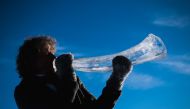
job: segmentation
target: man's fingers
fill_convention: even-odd
[[[123,56],[117,56],[113,59],[112,64],[115,65],[117,64],[129,66],[131,65],[131,61],[127,58]]]

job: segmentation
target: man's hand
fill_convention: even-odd
[[[127,58],[123,56],[116,56],[112,61],[113,71],[108,81],[107,82],[107,86],[117,90],[121,90],[123,85],[126,78],[130,72],[132,68],[132,66],[131,61]]]
[[[112,63],[113,69],[113,73],[115,76],[122,77],[126,75],[128,72],[129,74],[130,69],[131,71],[131,65],[132,67],[131,61],[127,58],[123,56],[117,56],[113,59]]]
[[[77,81],[75,80],[77,80],[76,75],[72,66],[72,62],[74,58],[75,57],[71,54],[64,54],[60,55],[60,56],[56,58],[55,63],[55,64],[57,71],[56,73],[60,76],[63,77]]]

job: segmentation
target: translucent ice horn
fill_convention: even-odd
[[[73,62],[73,66],[75,70],[86,72],[107,72],[112,71],[112,60],[115,56],[120,55],[122,55],[130,59],[133,65],[142,63],[153,60],[162,58],[166,56],[167,52],[167,50],[163,42],[159,37],[154,35],[155,34],[149,34],[142,42],[135,46],[131,48],[118,53],[109,55],[101,56],[94,57],[84,58],[75,59]]]

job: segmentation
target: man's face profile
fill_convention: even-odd
[[[43,48],[42,46],[42,50],[39,51],[42,52],[38,55],[36,63],[36,69],[37,67],[36,71],[37,70],[41,73],[46,73],[50,71],[52,71],[53,67],[52,65],[53,61],[55,58],[54,53],[55,55],[55,51],[53,47],[52,47],[48,44],[46,44]]]
[[[29,76],[39,74],[46,74],[52,72],[54,72],[53,64],[53,60],[55,59],[54,53],[55,55],[55,47],[56,41],[52,38],[48,36],[41,36],[37,37],[33,37],[24,41],[23,45],[20,47],[18,56],[17,57],[17,68],[18,72],[22,78],[22,76]]]

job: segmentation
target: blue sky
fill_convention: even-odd
[[[168,56],[162,60],[136,65],[126,82],[121,96],[116,104],[115,109],[189,109],[190,107],[190,53],[190,9],[188,0],[104,0],[64,0],[60,1],[52,0],[16,0],[2,0],[0,3],[0,24],[1,28],[0,33],[0,41],[1,45],[0,62],[1,69],[0,78],[0,109],[17,109],[13,96],[14,88],[20,81],[16,72],[15,60],[18,48],[22,43],[24,39],[30,36],[42,34],[50,35],[57,39],[58,45],[58,52],[61,53],[72,52],[76,58],[83,57],[96,56],[115,53],[131,47],[143,40],[150,32],[162,38],[168,50]],[[92,93],[97,97],[100,95],[103,87],[110,74],[111,73],[89,73],[77,72],[85,85],[89,90]]]

